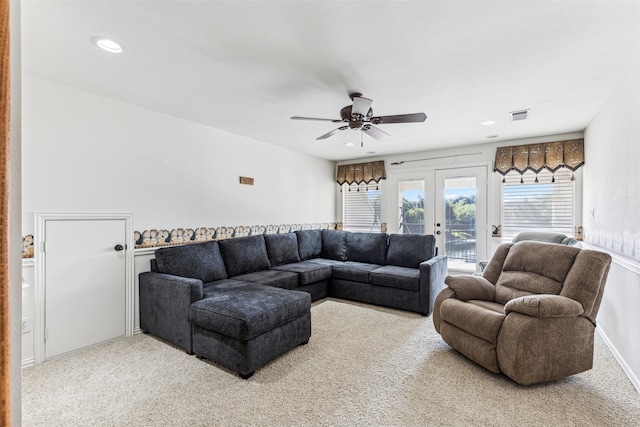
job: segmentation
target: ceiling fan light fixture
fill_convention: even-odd
[[[90,39],[92,43],[101,49],[107,52],[112,53],[122,53],[124,49],[122,45],[114,40],[106,37],[99,36],[95,36]]]

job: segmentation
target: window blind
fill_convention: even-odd
[[[502,242],[510,242],[519,233],[523,231],[534,231],[555,232],[573,236],[574,231],[574,186],[571,180],[572,171],[568,169],[561,169],[553,174],[549,171],[544,170],[537,174],[529,171],[523,175],[514,173],[506,175],[502,190]],[[536,176],[539,182],[535,182]],[[521,178],[525,182],[521,184]]]
[[[381,228],[381,221],[380,217],[382,188],[380,184],[369,184],[345,186],[342,191],[343,197],[343,230],[347,231],[364,232],[380,232]]]

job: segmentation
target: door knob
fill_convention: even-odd
[[[441,234],[441,231],[437,230],[439,231],[436,231],[436,234],[439,235]]]
[[[123,245],[119,244],[117,244],[117,246],[116,244],[114,248],[115,250],[116,251],[122,251],[124,249]]]

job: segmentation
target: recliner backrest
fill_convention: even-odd
[[[498,247],[483,274],[485,278],[496,285],[495,301],[501,304],[505,304],[512,299],[522,296],[536,294],[551,294],[564,296],[580,303],[584,310],[583,315],[594,323],[602,297],[611,259],[609,255],[598,251],[582,250],[576,247],[530,241],[522,241],[515,244],[503,244]]]
[[[560,294],[566,277],[569,272],[580,249],[563,245],[555,245],[531,241],[522,241],[511,246],[502,266],[502,270],[496,284],[496,303],[505,304],[512,299],[525,295],[538,294]]]
[[[548,232],[521,232],[513,238],[512,243],[517,243],[521,241],[536,241],[540,242],[560,244],[569,245],[575,245],[578,241],[572,237],[568,237],[564,234]]]

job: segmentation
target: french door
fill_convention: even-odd
[[[487,166],[482,166],[472,167],[441,169],[405,174],[397,178],[397,203],[395,209],[397,221],[394,227],[400,234],[418,234],[423,233],[435,235],[439,253],[447,256],[449,269],[467,272],[475,271],[478,259],[484,259],[487,255]]]
[[[448,268],[453,270],[470,271],[475,271],[478,259],[486,258],[487,234],[487,168],[483,166],[440,170],[435,171],[435,217],[434,232],[438,246],[448,258]]]

